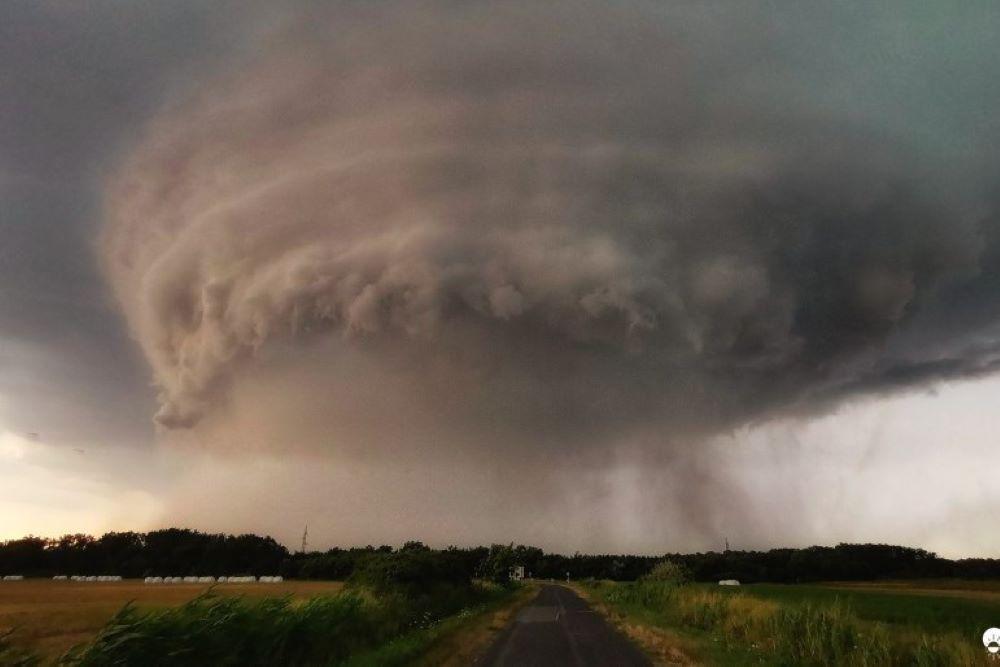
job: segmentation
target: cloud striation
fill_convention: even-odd
[[[953,139],[911,131],[903,100],[872,106],[830,95],[855,77],[800,59],[759,11],[745,32],[742,13],[716,14],[694,3],[456,3],[452,2],[310,4],[254,24],[239,55],[211,68],[150,122],[107,179],[101,253],[105,271],[160,390],[156,422],[169,429],[202,428],[226,421],[237,408],[283,424],[283,438],[310,428],[365,447],[430,440],[453,449],[466,441],[563,452],[639,440],[651,451],[762,418],[822,410],[852,396],[988,372],[996,366],[995,318],[970,316],[961,331],[948,325],[954,316],[995,304],[996,189],[977,153],[943,159],[941,148]]]

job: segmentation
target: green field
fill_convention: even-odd
[[[981,597],[980,592],[986,590],[986,585],[979,589],[968,587],[971,582],[963,582],[964,588],[928,588],[918,582],[895,588],[855,587],[841,585],[799,585],[757,584],[739,587],[740,593],[784,604],[842,604],[861,620],[878,622],[929,633],[955,632],[967,636],[970,640],[979,641],[984,630],[1000,623],[1000,596]],[[715,587],[727,594],[733,594],[733,589]]]
[[[630,583],[592,582],[582,588],[655,656],[666,642],[691,661],[709,664],[832,665],[971,665],[991,663],[981,642],[982,631],[1000,624],[1000,596],[995,582],[910,582],[795,585],[758,584],[735,587],[650,581]]]

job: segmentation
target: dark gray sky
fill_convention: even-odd
[[[915,541],[953,553],[994,549],[968,528],[998,499],[961,481],[989,438],[1000,312],[1000,174],[996,157],[1000,12],[992,2],[806,6],[790,2],[581,2],[437,3],[4,3],[0,15],[0,429],[16,487],[0,498],[0,512],[25,516],[7,534],[173,523],[292,536],[306,520],[329,542],[417,538],[449,542],[525,539],[556,548],[660,550],[711,547],[723,531],[756,546],[805,541]],[[922,505],[916,482],[886,511],[907,519],[894,522],[863,507],[905,461],[942,478],[937,505]],[[931,405],[944,420],[958,414],[980,430],[957,443],[927,428],[914,440],[906,416]],[[769,506],[802,496],[787,527],[766,529]],[[510,504],[535,507],[532,520],[511,518]],[[833,505],[844,515],[823,524]]]

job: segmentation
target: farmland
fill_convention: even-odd
[[[706,584],[646,581],[630,583],[593,582],[580,587],[638,641],[654,653],[665,644],[697,661],[712,664],[855,664],[878,665],[928,664],[985,664],[988,657],[981,643],[982,632],[1000,623],[1000,594],[996,582],[950,581],[910,582],[860,582],[805,585],[787,584],[757,584],[730,588]]]
[[[176,606],[189,601],[206,591],[206,584],[144,585],[141,580],[127,580],[120,582],[90,583],[30,579],[20,582],[0,582],[0,632],[13,629],[11,640],[14,645],[48,657],[58,656],[73,645],[89,639],[128,602],[133,601],[139,609],[153,609]],[[343,586],[341,582],[287,581],[279,584],[241,584],[216,586],[213,590],[221,596],[274,597],[290,595],[297,599],[338,592]]]
[[[962,588],[928,588],[924,582],[901,582],[894,586],[886,586],[874,582],[846,585],[786,585],[760,584],[743,587],[744,594],[784,604],[799,604],[808,603],[824,605],[842,604],[861,620],[884,623],[934,634],[953,632],[978,640],[984,630],[1000,623],[1000,592],[984,590],[994,582],[963,582]],[[970,586],[979,583],[984,589],[976,589]],[[723,593],[737,594],[730,590]]]

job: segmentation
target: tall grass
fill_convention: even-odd
[[[143,612],[130,605],[123,608],[90,643],[70,651],[61,659],[62,664],[94,667],[113,664],[161,666],[188,665],[333,665],[404,664],[412,659],[436,636],[435,629],[443,618],[503,595],[505,591],[468,586],[464,592],[453,586],[441,587],[439,597],[427,590],[415,597],[389,591],[376,592],[361,588],[297,603],[290,597],[252,600],[245,598],[217,596],[209,592],[179,607]]]
[[[743,660],[781,665],[885,667],[907,665],[931,666],[985,664],[985,657],[970,642],[953,634],[931,635],[898,628],[893,632],[884,624],[859,620],[849,607],[841,604],[780,604],[739,593],[724,593],[698,586],[664,585],[658,582],[642,581],[594,588],[594,594],[626,615],[639,614],[664,626],[682,629],[706,639],[706,643],[728,651],[727,661],[738,656]]]
[[[119,664],[167,665],[215,664],[219,665],[334,664],[356,651],[370,648],[401,632],[406,619],[394,610],[368,601],[353,592],[331,597],[319,597],[296,605],[290,597],[251,601],[244,598],[218,597],[208,593],[179,607],[143,612],[128,604],[112,619],[91,643],[68,654],[62,661],[80,666]]]

